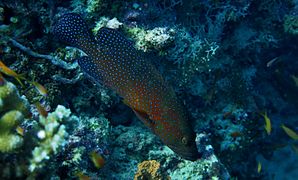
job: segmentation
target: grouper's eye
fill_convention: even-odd
[[[188,140],[184,135],[184,138],[183,136],[181,140],[182,144],[187,145],[188,144]]]

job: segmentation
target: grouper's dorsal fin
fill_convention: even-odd
[[[121,33],[116,30],[108,28],[101,28],[98,32],[96,36],[96,39],[99,44],[101,48],[110,49],[129,48],[133,48],[133,42],[124,37]]]

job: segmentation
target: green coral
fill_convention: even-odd
[[[21,146],[23,142],[23,138],[15,132],[16,128],[19,124],[23,122],[24,118],[29,115],[29,104],[27,100],[19,95],[16,87],[12,83],[4,81],[0,88],[0,112],[2,115],[0,119],[0,152],[11,152]]]

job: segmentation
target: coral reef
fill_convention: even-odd
[[[87,117],[89,116],[72,117],[72,123],[71,128],[69,124],[66,128],[69,135],[67,143],[65,145],[65,150],[58,154],[64,161],[58,165],[62,169],[68,169],[67,176],[73,176],[79,172],[87,172],[96,178],[97,175],[93,173],[94,169],[94,165],[90,158],[90,153],[95,152],[101,155],[106,163],[110,163],[110,157],[111,149],[109,148],[110,140],[110,127],[109,122],[102,114],[97,117]],[[98,171],[101,172],[101,169],[106,169],[106,164]],[[59,170],[57,173],[60,174]],[[61,172],[62,174],[65,172]]]
[[[230,177],[227,175],[222,175],[222,165],[219,161],[217,157],[213,155],[201,161],[196,163],[186,162],[182,162],[177,165],[177,170],[173,171],[169,175],[173,180],[177,180],[185,178],[193,180],[198,179],[203,179],[207,178],[214,179],[227,179]]]
[[[21,146],[23,142],[23,137],[16,133],[16,127],[21,124],[24,120],[24,118],[29,116],[29,103],[25,98],[20,96],[16,88],[17,87],[10,82],[4,80],[0,86],[0,113],[2,114],[0,120],[0,152],[10,152],[15,150]]]
[[[213,120],[215,128],[216,127],[218,127],[218,129],[214,134],[214,135],[222,138],[222,142],[220,144],[220,151],[224,151],[228,149],[232,151],[233,151],[237,148],[241,148],[241,145],[244,145],[245,143],[240,141],[245,141],[246,135],[246,131],[247,131],[244,126],[244,125],[248,120],[249,122],[248,115],[243,109],[233,109],[233,107],[227,107],[227,108],[223,110],[223,114],[214,117],[215,119]]]
[[[163,162],[161,168],[163,169],[167,169],[168,175],[171,179],[179,179],[183,178],[190,179],[204,179],[208,178],[223,179],[229,179],[230,175],[224,166],[220,161],[216,155],[214,154],[214,150],[208,139],[209,139],[207,135],[202,133],[197,135],[196,141],[198,148],[202,154],[202,158],[198,160],[193,162],[180,159],[175,155],[166,147],[162,150],[154,151],[149,151],[149,159],[159,159],[160,162]]]
[[[297,172],[296,160],[297,142],[286,135],[280,127],[283,123],[297,133],[298,114],[297,85],[298,77],[297,20],[298,0],[274,1],[267,0],[261,1],[244,0],[239,1],[155,0],[128,1],[116,0],[111,1],[105,0],[39,1],[29,0],[25,2],[20,1],[2,0],[0,4],[0,59],[10,68],[30,80],[39,82],[48,90],[47,96],[40,95],[29,82],[24,82],[24,86],[20,86],[10,77],[4,76],[8,81],[0,82],[0,179],[134,179],[232,179],[261,179],[280,178],[295,179]],[[187,111],[192,126],[197,134],[197,147],[202,154],[201,158],[193,162],[182,159],[166,146],[136,118],[134,114],[112,90],[84,75],[78,64],[77,59],[86,55],[83,51],[66,46],[58,41],[51,28],[64,13],[78,13],[86,19],[88,28],[95,34],[103,27],[115,29],[131,40],[140,53],[154,63],[166,82],[173,86],[179,99]],[[95,153],[103,157],[104,165],[97,169],[90,158],[90,153]],[[270,136],[264,129],[264,118],[259,114],[268,114],[272,127]],[[47,116],[43,116],[36,108],[36,103],[40,103],[46,110]],[[258,162],[262,165],[261,172],[257,171]]]
[[[106,178],[115,178],[124,179],[128,177],[133,178],[135,173],[137,170],[137,164],[143,161],[147,154],[150,149],[157,149],[160,143],[155,136],[151,133],[144,127],[126,127],[121,125],[112,129],[109,139],[110,142],[111,152],[109,159],[105,167],[104,166],[105,171],[101,173],[101,177]],[[112,163],[116,161],[118,163]]]

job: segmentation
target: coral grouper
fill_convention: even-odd
[[[186,114],[178,100],[173,89],[167,85],[158,71],[143,55],[134,48],[132,43],[115,30],[103,28],[98,32],[98,36],[95,38],[88,29],[86,24],[79,14],[66,14],[60,18],[54,27],[53,32],[61,40],[84,51],[87,55],[78,60],[79,64],[84,72],[96,81],[104,84],[115,91],[124,98],[124,102],[133,109],[136,114],[154,133],[160,137],[163,142],[175,152],[184,158],[190,160],[195,160],[199,158],[199,154],[196,147],[195,140],[195,133],[191,128],[186,116]]]

